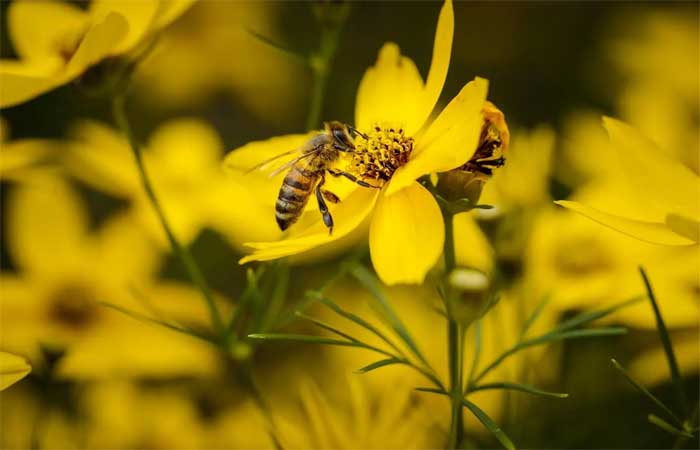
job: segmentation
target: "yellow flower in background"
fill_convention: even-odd
[[[560,201],[556,203],[586,216],[595,221],[628,235],[650,243],[679,246],[697,244],[700,240],[700,177],[678,161],[667,156],[650,141],[629,125],[611,118],[604,118],[604,125],[610,136],[612,147],[616,153],[612,163],[618,163],[617,175],[622,181],[614,184],[616,189],[608,192],[607,197],[600,196],[596,202],[587,204],[571,201]]]
[[[194,0],[145,0],[141,1],[93,0],[86,11],[67,2],[19,0],[12,3],[7,10],[9,35],[19,60],[3,59],[0,63],[0,107],[13,106],[27,101],[75,79],[95,64],[108,57],[127,54],[136,50],[154,36],[157,32],[180,16]]]
[[[203,1],[196,4],[159,39],[157,50],[144,60],[134,78],[136,95],[160,108],[181,108],[201,105],[211,100],[221,101],[221,94],[230,94],[223,101],[232,101],[243,106],[248,114],[252,114],[281,129],[297,126],[296,113],[307,106],[308,89],[305,85],[308,69],[303,63],[261,41],[252,32],[261,34],[275,41],[285,42],[277,24],[284,9],[272,2],[248,1],[225,2],[217,1]],[[256,55],[246,59],[243,65],[238,55]]]
[[[383,287],[392,306],[444,384],[448,379],[447,352],[435,350],[443,348],[447,339],[445,327],[436,326],[443,318],[435,309],[440,303],[435,286],[428,282],[419,287],[413,286]],[[476,374],[517,342],[524,323],[539,301],[523,286],[504,291],[501,300],[481,321],[481,354]],[[554,359],[546,357],[545,347],[538,347],[513,356],[484,378],[482,382],[508,381],[525,383],[543,387],[552,379],[556,365]],[[370,294],[357,288],[356,283],[347,280],[328,291],[328,297],[345,309],[363,318],[381,330],[409,354],[409,350],[394,335],[388,325],[378,318]],[[430,382],[421,373],[402,365],[390,365],[356,377],[362,377],[372,395],[381,396],[404,387],[430,386]],[[431,449],[444,445],[447,439],[446,424],[449,424],[449,399],[434,394],[419,393],[420,407],[428,412],[429,419],[420,426],[433,429]],[[383,358],[384,356],[360,349],[338,347],[327,357],[338,373],[351,372]],[[363,341],[381,348],[388,348],[384,342],[366,330],[338,317],[327,308],[317,307],[310,314]],[[479,391],[470,393],[469,397],[496,421],[506,412],[505,393],[501,391]],[[545,309],[526,336],[534,336],[551,329],[558,315],[558,311]],[[474,326],[471,326],[465,338],[465,350],[464,367],[465,379],[470,372],[474,353]],[[476,432],[487,433],[483,426],[470,414],[465,414],[466,427]]]
[[[356,374],[334,379],[334,384],[339,386],[331,392],[324,390],[312,380],[308,378],[302,380],[294,388],[295,403],[287,405],[277,403],[271,414],[276,429],[270,430],[261,413],[250,401],[225,411],[214,423],[212,448],[244,448],[259,449],[272,448],[276,445],[270,434],[272,430],[281,447],[287,449],[369,449],[406,448],[410,449],[437,448],[442,444],[442,439],[435,430],[418,397],[406,383],[397,381],[390,387],[380,392],[370,391],[365,380]]]
[[[219,136],[211,126],[200,120],[183,118],[164,123],[152,133],[143,150],[144,161],[160,203],[177,237],[184,242],[192,242],[205,226],[214,228],[236,244],[238,235],[266,237],[276,232],[274,221],[261,221],[262,209],[258,202],[245,193],[246,187],[227,182],[220,166],[220,160],[224,150]],[[133,214],[149,233],[163,246],[168,246],[163,230],[144,191],[134,166],[133,155],[125,138],[112,128],[97,122],[85,122],[75,125],[65,162],[71,173],[95,189],[130,201]]]
[[[9,128],[4,118],[0,117],[0,180],[20,181],[32,176],[44,161],[56,151],[60,149],[60,143],[43,139],[29,139],[11,140],[10,135]]]
[[[549,187],[549,179],[552,169],[552,162],[555,143],[555,133],[549,126],[542,125],[530,131],[517,130],[512,134],[513,138],[508,150],[507,164],[498,170],[484,187],[479,203],[492,205],[502,211],[517,207],[524,208],[535,207],[550,200]],[[491,212],[487,211],[486,216]]]
[[[7,235],[7,250],[17,272],[0,272],[0,312],[3,319],[0,348],[29,358],[32,362],[39,361],[39,344],[66,351],[56,367],[57,375],[82,378],[122,375],[141,375],[160,376],[208,374],[218,369],[218,358],[207,343],[132,318],[99,304],[104,301],[149,316],[195,324],[206,325],[206,310],[195,290],[173,283],[157,283],[155,279],[160,261],[160,255],[128,215],[111,216],[96,230],[90,233],[87,212],[76,193],[63,179],[46,174],[14,187],[8,194],[4,224]]]
[[[665,321],[670,328],[698,327],[700,323],[700,312],[697,305],[700,298],[700,255],[695,247],[670,247],[646,243],[600,226],[584,217],[563,211],[551,209],[540,214],[533,226],[533,233],[528,246],[525,261],[525,278],[535,297],[551,295],[550,307],[561,311],[603,308],[645,293],[644,286],[639,275],[638,266],[643,264],[653,283]],[[624,308],[609,317],[612,320],[639,328],[654,329],[657,323],[648,302],[640,302]],[[611,186],[598,186],[596,190],[579,191],[574,198],[587,202],[610,197]]]
[[[205,423],[189,391],[175,385],[149,386],[121,379],[112,379],[84,384],[71,398],[71,411],[67,411],[56,404],[48,404],[37,396],[38,392],[27,389],[14,389],[3,393],[3,410],[13,413],[0,415],[0,447],[5,448],[30,448],[38,444],[42,448],[54,449],[77,448],[134,448],[155,449],[174,448],[181,449],[206,448]]]
[[[381,190],[352,186],[346,179],[334,184],[328,183],[328,189],[340,196],[341,202],[331,209],[337,225],[331,235],[318,216],[295,225],[284,240],[273,242],[247,243],[255,252],[240,262],[269,260],[299,254],[341,239],[359,227],[366,219],[370,220],[369,240],[372,262],[380,278],[387,284],[420,283],[441,255],[444,238],[444,227],[440,209],[430,192],[415,180],[422,175],[450,170],[464,165],[475,152],[484,122],[482,110],[486,103],[487,81],[480,78],[468,83],[432,122],[428,120],[443,87],[449,64],[454,28],[454,19],[451,1],[446,1],[440,13],[430,69],[425,84],[415,65],[409,58],[402,56],[396,44],[388,43],[380,50],[377,63],[366,72],[360,84],[356,98],[355,126],[362,135],[355,138],[355,151],[347,165],[364,179],[383,186]],[[226,158],[226,165],[239,173],[270,157],[291,149],[303,141],[300,135],[277,138],[232,151]],[[276,197],[270,197],[270,206]]]
[[[30,373],[31,367],[24,358],[7,352],[0,351],[0,392],[23,378]]]
[[[696,173],[700,173],[700,131],[696,113],[700,107],[700,72],[696,69],[700,64],[700,44],[697,38],[700,31],[700,26],[693,14],[657,8],[632,15],[627,14],[613,23],[616,36],[607,47],[608,58],[622,79],[621,91],[617,100],[618,113],[624,120],[642,131],[672,157],[681,161]]]

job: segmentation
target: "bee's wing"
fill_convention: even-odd
[[[277,155],[264,161],[249,169],[245,171],[245,174],[248,174],[252,172],[265,170],[271,163],[279,159],[294,153],[297,153],[301,151],[300,148],[296,148]],[[299,158],[295,158],[296,161]]]
[[[269,178],[273,178],[280,173],[290,168],[295,164],[301,160],[315,155],[320,151],[321,147],[319,147],[312,151],[305,153],[297,157],[270,173]]]

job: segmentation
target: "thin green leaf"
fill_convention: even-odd
[[[691,439],[695,437],[686,431],[681,430],[670,424],[661,418],[653,414],[648,414],[647,418],[650,423],[673,435],[680,436]]]
[[[406,360],[398,358],[389,358],[377,361],[373,363],[361,368],[356,371],[356,373],[366,373],[389,365],[402,364],[406,364]]]
[[[248,27],[244,27],[244,30],[249,34],[263,43],[274,49],[283,53],[297,60],[305,65],[309,65],[309,58],[305,55],[293,50],[258,32]]]
[[[384,294],[376,277],[372,274],[363,266],[359,265],[355,265],[351,271],[352,275],[371,293],[373,298],[377,300],[376,304],[379,308],[379,312],[385,317],[394,331],[410,349],[418,359],[428,366],[427,361],[403,324],[391,307],[390,303]]]
[[[594,321],[609,315],[619,310],[620,309],[643,300],[644,296],[637,296],[632,298],[611,306],[604,309],[579,314],[570,319],[563,322],[553,329],[552,332],[558,332],[567,331]]]
[[[520,340],[522,340],[532,326],[540,316],[544,309],[548,304],[551,300],[551,296],[546,294],[533,310],[524,323],[520,333]]]
[[[339,315],[349,320],[366,329],[374,334],[386,343],[401,355],[404,355],[402,350],[387,337],[387,336],[374,326],[360,317],[343,309],[329,298],[324,297],[319,301]]]
[[[626,378],[628,382],[648,398],[656,405],[665,412],[678,424],[682,426],[683,422],[680,418],[676,416],[670,408],[669,408],[659,399],[633,378],[615,359],[611,359],[613,366]]]
[[[475,404],[466,399],[462,399],[463,405],[469,409],[472,413],[498,440],[503,446],[505,448],[509,450],[515,450],[515,446],[508,436],[505,433],[489,416]]]
[[[359,340],[341,331],[327,323],[301,313],[297,313],[296,315],[301,318],[305,319],[313,323],[319,327],[328,331],[344,338],[352,342],[361,343]]]
[[[424,392],[433,393],[447,396],[448,397],[451,395],[443,389],[438,388],[422,387],[418,387],[413,390]]]
[[[177,324],[169,322],[159,319],[147,316],[137,312],[129,310],[120,306],[111,303],[99,301],[98,304],[117,311],[139,321],[164,327],[173,331],[188,335],[205,341],[209,343],[216,343],[215,338]]]
[[[325,345],[356,347],[362,347],[362,345],[355,342],[341,340],[310,335],[289,334],[273,333],[262,333],[258,334],[251,334],[246,337],[253,339],[271,341],[283,341],[297,343],[309,343]]]
[[[684,414],[688,414],[688,404],[685,395],[682,381],[676,358],[673,349],[671,339],[662,316],[652,287],[649,279],[643,267],[639,266],[639,270],[645,285],[649,299],[653,308],[656,319],[657,329],[665,351],[672,380],[676,396]]]
[[[523,384],[507,382],[495,382],[480,385],[470,389],[471,392],[482,390],[500,389],[513,390],[524,392],[535,395],[558,398],[568,398],[570,394],[564,393],[556,393],[542,390],[532,386]]]
[[[473,380],[473,384],[478,382],[489,372],[499,365],[506,359],[516,353],[527,348],[548,343],[571,339],[594,337],[609,336],[625,334],[628,331],[622,327],[608,327],[606,328],[599,328],[567,331],[563,332],[551,332],[519,343],[503,353],[487,367],[481,371],[477,377]]]

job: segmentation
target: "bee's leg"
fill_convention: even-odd
[[[343,171],[337,171],[332,169],[328,169],[328,172],[333,176],[338,177],[342,176],[359,185],[366,188],[370,188],[381,189],[381,186],[376,186],[368,183],[362,180],[360,180],[355,176],[347,172]]]
[[[318,204],[319,209],[322,215],[324,224],[329,230],[329,234],[332,234],[334,224],[333,219],[329,211],[322,192],[322,187],[325,182],[325,176],[322,175],[320,180],[315,189],[315,192]]]
[[[332,192],[328,190],[323,189],[321,192],[324,198],[328,201],[332,203],[336,204],[340,202],[340,198],[335,194]]]

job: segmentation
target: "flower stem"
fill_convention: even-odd
[[[307,115],[306,126],[307,131],[317,130],[320,125],[323,107],[323,102],[327,88],[331,66],[337,50],[341,31],[349,10],[349,3],[340,5],[323,5],[327,8],[335,8],[333,11],[318,14],[320,25],[320,44],[318,50],[311,55],[309,63],[313,74],[313,84],[309,110]]]
[[[203,275],[188,249],[179,242],[174,234],[155,193],[144,164],[141,148],[132,131],[126,114],[124,94],[119,94],[113,97],[112,106],[113,116],[118,127],[127,138],[134,155],[141,181],[147,196],[157,216],[175,255],[180,259],[191,280],[201,292],[207,306],[212,324],[217,332],[223,333],[225,328],[211,291]]]
[[[447,316],[448,356],[449,377],[450,381],[451,420],[448,443],[448,448],[453,449],[460,448],[464,437],[462,397],[463,371],[462,367],[463,345],[463,328],[453,315],[453,290],[446,282],[445,289],[445,305]],[[444,251],[445,271],[445,280],[456,267],[453,219],[454,215],[443,207],[443,216],[445,231]]]

